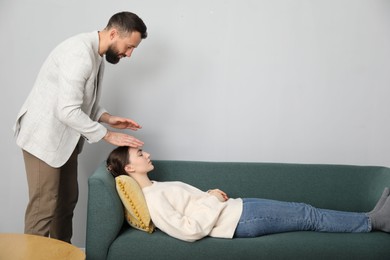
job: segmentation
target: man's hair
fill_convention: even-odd
[[[125,12],[120,12],[113,15],[110,19],[105,29],[108,30],[112,28],[116,28],[120,33],[131,33],[135,31],[140,33],[141,34],[141,38],[144,39],[147,37],[147,28],[142,19],[140,18],[135,14],[130,12],[124,11]]]

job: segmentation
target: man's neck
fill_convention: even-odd
[[[108,48],[107,40],[106,40],[108,36],[107,33],[109,33],[105,30],[101,30],[103,31],[98,31],[99,41],[99,43],[98,52],[100,56],[103,56],[106,52]]]

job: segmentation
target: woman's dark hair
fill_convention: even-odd
[[[125,166],[130,163],[129,152],[129,146],[121,146],[116,148],[109,154],[109,155],[106,161],[107,170],[115,177],[119,176],[120,175],[128,175],[126,171],[125,170]]]
[[[106,27],[106,29],[116,28],[120,33],[130,33],[136,31],[140,33],[141,34],[141,38],[144,39],[147,37],[147,28],[142,19],[137,16],[136,14],[129,12],[120,12],[115,14],[110,18],[110,19]]]

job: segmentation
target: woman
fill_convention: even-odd
[[[107,168],[115,177],[121,175],[128,175],[135,179],[143,191],[153,223],[161,230],[171,236],[186,241],[194,241],[209,236],[222,238],[245,237],[254,237],[268,234],[295,231],[344,232],[368,232],[375,230],[390,232],[390,202],[389,189],[385,188],[381,197],[372,211],[367,213],[358,213],[319,209],[313,207],[307,204],[252,198],[229,198],[225,192],[215,189],[205,192],[182,182],[161,182],[151,181],[148,176],[148,172],[152,171],[154,167],[150,159],[150,155],[140,149],[123,146],[115,149],[111,152],[107,160]]]

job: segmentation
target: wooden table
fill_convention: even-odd
[[[80,249],[72,245],[62,241],[50,238],[40,236],[23,234],[8,234],[0,233],[0,260],[68,260],[85,260],[85,253]]]

